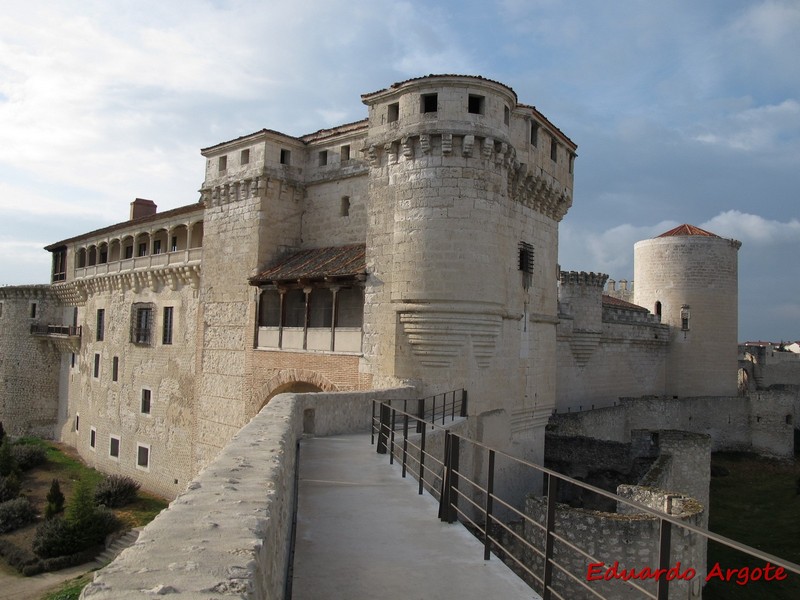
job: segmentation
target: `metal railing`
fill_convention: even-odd
[[[34,335],[45,336],[56,336],[77,337],[81,337],[81,326],[55,325],[35,324],[31,324],[31,328],[30,333]]]
[[[459,521],[470,529],[484,543],[484,559],[488,560],[494,551],[547,600],[554,598],[569,600],[575,598],[575,588],[585,591],[586,597],[614,600],[631,597],[665,600],[669,598],[670,573],[676,563],[671,558],[681,546],[672,540],[694,540],[694,547],[701,549],[704,568],[706,543],[710,541],[724,545],[782,571],[800,575],[800,565],[740,543],[633,500],[585,483],[534,463],[520,459],[419,417],[388,402],[380,402],[378,409],[373,409],[372,445],[378,440],[378,452],[388,453],[390,464],[396,460],[402,464],[401,477],[410,473],[418,482],[418,494],[426,490],[439,501],[439,519],[451,523]],[[568,522],[556,527],[558,492],[561,485],[571,485],[612,500],[629,511],[619,517],[631,516],[657,522],[658,536],[655,565],[652,577],[612,577],[627,589],[623,595],[618,590],[605,596],[594,586],[589,585],[589,573],[572,573],[564,555],[570,551],[590,564],[607,564],[568,539]],[[545,500],[543,523],[538,521],[497,492],[503,487],[498,479],[503,473],[514,472],[509,465],[523,468],[542,478]],[[481,457],[485,466],[477,470],[481,474],[470,477],[466,469],[460,469],[460,459],[466,452],[473,461]],[[533,544],[524,533],[529,530],[537,531],[541,544]],[[701,570],[696,576],[702,580],[705,575]],[[500,512],[512,517],[501,519]],[[497,462],[502,460],[503,468],[498,468]],[[517,521],[517,527],[508,524]],[[520,536],[520,523],[524,525]]]
[[[403,412],[412,412],[415,416],[415,431],[420,434],[422,430],[421,422],[438,423],[444,425],[448,420],[452,422],[457,418],[467,417],[467,392],[463,388],[419,399],[393,400],[381,402],[373,400],[372,409],[373,434],[381,428],[377,426],[381,417],[379,405],[398,406],[402,404]],[[403,427],[402,420],[397,420],[391,425],[397,431]],[[383,419],[388,418],[389,412],[384,408]]]

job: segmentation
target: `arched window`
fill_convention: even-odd
[[[660,320],[662,316],[662,305],[660,301],[655,302],[655,313],[659,319]]]

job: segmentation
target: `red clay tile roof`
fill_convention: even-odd
[[[640,306],[614,297],[603,294],[602,299],[602,304],[619,308],[643,312],[650,312],[645,308]]]
[[[270,282],[306,280],[319,280],[328,277],[354,277],[366,273],[365,244],[357,244],[348,246],[320,248],[300,251],[283,258],[275,263],[268,269],[250,279],[252,286]]]
[[[656,237],[686,236],[695,236],[718,237],[717,235],[692,225],[687,224],[683,224]]]

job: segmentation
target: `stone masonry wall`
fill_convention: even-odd
[[[59,387],[59,374],[62,352],[55,339],[31,335],[31,325],[61,324],[61,306],[48,285],[0,287],[0,419],[6,432],[13,436],[33,435],[49,438],[53,437],[57,418]],[[33,317],[32,308],[35,304],[36,309]]]
[[[296,445],[302,434],[309,410],[314,411],[315,435],[330,435],[369,430],[372,400],[411,397],[413,390],[406,388],[364,393],[312,394],[282,394],[273,399],[261,412],[236,434],[221,452],[188,486],[185,492],[142,531],[136,543],[95,576],[95,580],[84,589],[80,597],[95,600],[144,599],[166,594],[175,599],[231,598],[252,600],[283,599],[290,548],[289,544],[294,506],[294,481],[296,465]]]

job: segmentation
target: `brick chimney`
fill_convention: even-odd
[[[130,220],[133,220],[156,214],[157,210],[157,205],[151,200],[136,198],[130,205]]]

